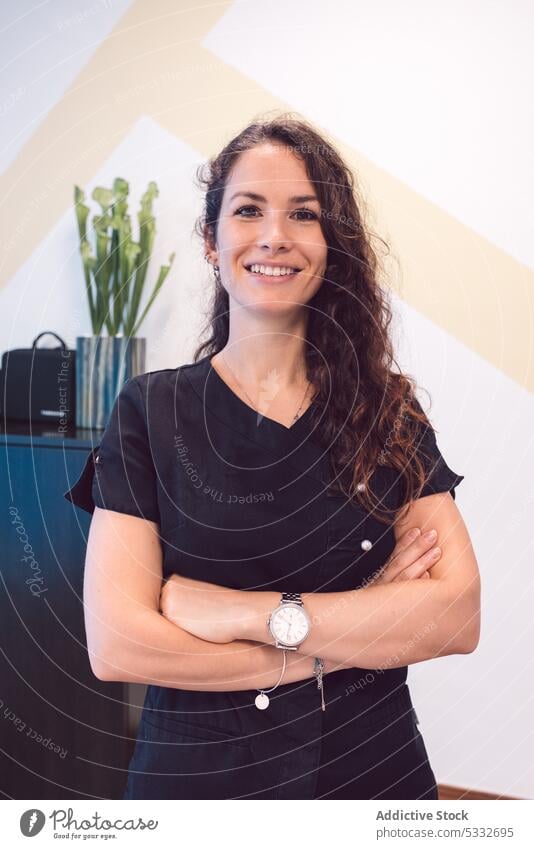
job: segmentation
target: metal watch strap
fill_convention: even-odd
[[[295,603],[304,606],[302,601],[301,594],[297,592],[282,592],[282,596],[281,601],[282,604],[287,603]]]

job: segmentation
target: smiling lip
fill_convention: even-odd
[[[295,272],[291,274],[277,275],[267,274],[263,274],[259,272],[253,272],[249,271],[248,273],[249,275],[269,282],[288,281],[292,280],[301,272]]]
[[[251,276],[256,277],[264,281],[283,281],[287,280],[288,281],[292,280],[300,273],[300,269],[290,274],[277,275],[271,274],[263,274],[259,272],[253,272],[245,267],[245,271]]]

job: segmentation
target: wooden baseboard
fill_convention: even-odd
[[[517,797],[500,794],[489,793],[484,791],[463,788],[445,784],[438,784],[438,792],[440,800],[454,800],[458,799],[475,800],[521,800],[523,797]]]

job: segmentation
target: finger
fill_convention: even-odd
[[[383,567],[382,575],[379,577],[384,577],[386,581],[391,580],[403,566],[398,560],[400,554],[408,549],[411,544],[418,538],[421,532],[419,527],[414,527],[407,530],[397,542],[393,551]],[[408,565],[405,562],[404,566]]]
[[[396,575],[393,580],[410,580],[419,578],[428,570],[438,562],[441,556],[441,550],[439,547],[435,547],[430,551],[425,553],[416,561]]]
[[[437,539],[437,535],[435,532],[433,537],[429,537],[425,534],[417,534],[414,540],[406,546],[402,548],[395,548],[388,566],[391,570],[391,577],[393,578],[402,571],[413,564],[428,551],[435,546]]]
[[[399,562],[399,556],[408,549],[411,544],[417,539],[420,534],[420,530],[417,526],[407,530],[397,542],[393,551],[385,564],[379,577],[383,578],[387,581],[392,579],[398,572],[408,564]]]
[[[416,577],[415,580],[424,579],[430,579],[430,574],[428,570],[427,569],[424,573]],[[399,581],[401,580],[400,576],[398,579],[397,577],[397,581]]]
[[[409,545],[416,541],[421,534],[420,528],[415,526],[416,527],[409,528],[397,542],[393,555],[400,552],[405,550]]]

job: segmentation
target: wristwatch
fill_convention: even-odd
[[[282,592],[280,605],[272,611],[267,620],[267,624],[271,633],[275,640],[275,646],[280,649],[297,650],[299,645],[305,640],[311,630],[311,622],[305,610],[300,593],[288,592]]]

